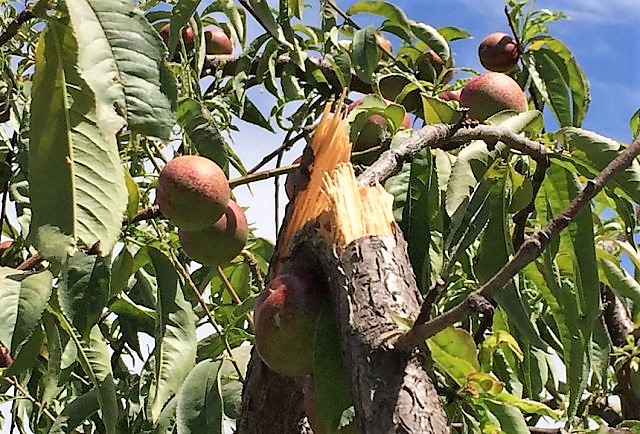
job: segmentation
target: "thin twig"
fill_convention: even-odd
[[[196,297],[200,305],[203,309],[210,323],[214,328],[221,339],[230,358],[230,361],[236,370],[241,382],[244,383],[244,377],[240,368],[235,360],[230,346],[222,328],[216,321],[213,315],[209,309],[202,295],[193,281],[188,271],[187,270],[178,259],[172,251],[171,253],[171,259],[173,260],[174,264],[192,292]]]
[[[466,143],[475,140],[484,140],[489,143],[502,142],[510,148],[530,156],[535,160],[544,163],[552,151],[540,143],[529,139],[506,128],[498,126],[480,125],[468,128],[464,120],[456,124],[445,124],[429,125],[413,132],[411,136],[395,148],[384,152],[377,161],[358,177],[359,185],[370,185],[383,182],[401,169],[404,163],[412,161],[421,150],[428,147],[449,150],[455,149]]]
[[[247,173],[250,174],[254,173],[280,154],[284,151],[291,149],[292,146],[307,135],[306,127],[302,132],[294,136],[288,140],[283,141],[282,145],[277,148],[262,158],[260,162],[250,169]]]
[[[224,76],[235,76],[238,62],[241,57],[233,55],[206,55],[202,75],[214,75],[220,69]],[[315,57],[310,57],[306,59],[306,64],[309,68],[314,67],[321,71],[330,85],[340,93],[343,87],[332,65],[327,61],[323,59]],[[277,57],[275,63],[276,76],[280,76],[286,65],[291,65],[296,67],[296,76],[303,77],[305,73],[298,68],[289,55],[285,54]],[[352,73],[350,88],[353,91],[367,94],[372,92],[372,85],[363,81],[356,75]],[[245,71],[249,76],[255,75],[259,66],[262,61],[262,56],[258,54],[250,60],[252,61]],[[255,85],[260,84],[257,82],[247,84]]]
[[[40,253],[37,253],[28,258],[16,267],[17,270],[29,270],[34,268],[41,263],[44,259]]]
[[[31,402],[48,417],[51,421],[55,421],[56,417],[40,402],[30,394],[28,390],[24,389],[16,378],[4,377],[0,377],[5,381],[14,387],[23,395],[23,398],[25,398]],[[21,398],[20,396],[15,398]]]
[[[20,26],[35,17],[30,7],[28,7],[19,13],[14,20],[10,23],[2,34],[0,34],[0,47],[6,43],[18,33]]]
[[[233,287],[233,286],[226,276],[221,266],[216,267],[217,272],[223,283],[225,287],[233,299],[236,304],[238,305],[242,304],[242,301]],[[252,328],[254,328],[254,321],[252,312],[247,312],[246,315],[249,322]]]
[[[292,165],[279,167],[251,174],[249,174],[230,180],[229,184],[232,189],[240,185],[248,184],[254,182],[271,178],[292,172],[300,165],[298,164],[294,164]]]
[[[462,303],[430,321],[423,324],[416,325],[397,340],[397,346],[407,349],[414,347],[440,331],[474,313],[473,301],[483,298],[491,298],[500,290],[518,273],[529,263],[536,259],[546,247],[554,236],[569,225],[577,215],[604,187],[607,182],[618,173],[628,167],[640,152],[640,139],[638,139],[607,165],[605,169],[595,178],[587,182],[583,189],[559,215],[554,218],[543,228],[538,231],[524,242],[510,261],[506,264],[487,282],[477,290],[468,295]]]

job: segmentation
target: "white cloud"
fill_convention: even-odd
[[[562,11],[577,22],[594,23],[630,23],[636,21],[640,16],[640,5],[637,0],[610,0],[606,1],[600,0],[550,0],[546,1],[538,1],[537,7],[545,7],[556,10]]]

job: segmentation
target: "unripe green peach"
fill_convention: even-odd
[[[501,111],[510,109],[519,112],[523,112],[528,109],[527,98],[517,82],[507,75],[501,73],[491,72],[470,79],[464,86],[460,95],[460,106],[469,108],[468,116],[473,119],[480,121],[484,121],[491,116]]]
[[[179,230],[178,235],[183,249],[188,256],[196,261],[206,265],[217,265],[225,263],[236,257],[242,250],[246,243],[248,235],[248,226],[245,214],[235,201],[229,200],[227,210],[212,226],[196,231]]]
[[[453,77],[454,73],[453,69],[455,65],[452,56],[447,63],[433,50],[430,49],[419,57],[416,64],[418,72],[418,79],[429,82],[434,82],[438,76],[439,77],[443,70],[448,69],[448,70],[442,78],[440,83],[444,85],[450,82]]]
[[[353,144],[353,150],[357,152],[364,151],[382,144],[385,132],[389,126],[387,121],[383,116],[376,114],[370,116],[362,127],[355,142]],[[348,113],[361,105],[364,99],[358,99],[351,103],[347,108],[347,113]],[[405,114],[401,126],[402,128],[407,129],[411,127],[411,119],[409,114]]]
[[[222,170],[215,162],[200,156],[181,156],[173,159],[165,166],[160,175],[157,186],[157,200],[161,213],[181,229],[192,231],[204,229],[210,226],[220,218],[227,208],[230,197],[230,190],[227,178]]]

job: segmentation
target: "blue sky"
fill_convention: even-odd
[[[572,51],[585,72],[591,84],[591,105],[583,127],[624,142],[631,141],[630,117],[640,106],[640,30],[637,24],[640,20],[640,0],[539,0],[536,7],[565,12],[571,18],[550,24],[550,33],[564,42]],[[473,35],[473,39],[452,42],[452,49],[456,64],[482,71],[477,55],[477,46],[484,36],[495,31],[510,32],[503,11],[505,2],[501,0],[390,0],[396,5],[403,9],[410,18],[424,22],[435,27],[454,26],[463,28]],[[252,193],[245,188],[234,189],[240,203],[249,205],[248,218],[257,229],[256,234],[274,240],[275,230],[273,203],[273,181],[264,181],[252,185]],[[238,151],[249,167],[281,142],[283,135],[273,135],[249,125],[241,125],[240,132],[234,135]],[[355,21],[364,25],[379,22],[376,17],[362,14],[354,17]],[[267,113],[273,100],[266,94],[257,98]],[[285,156],[284,162],[290,162],[301,153],[301,145]],[[304,21],[317,22],[317,12],[308,9]],[[255,22],[249,22],[249,36],[256,36],[260,31]],[[345,10],[354,2],[345,0],[336,2]],[[280,208],[281,212],[286,202],[286,197]],[[552,130],[557,127],[549,124],[548,128]]]

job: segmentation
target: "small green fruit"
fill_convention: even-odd
[[[491,72],[470,79],[464,86],[460,95],[460,106],[469,108],[468,116],[473,119],[480,121],[484,121],[491,116],[501,111],[510,109],[519,112],[525,112],[528,108],[527,98],[517,82],[507,75],[501,73]]]
[[[235,201],[229,199],[227,211],[213,225],[202,230],[194,231],[188,231],[180,229],[178,233],[181,245],[187,255],[196,261],[206,265],[217,265],[225,263],[236,257],[242,250],[246,243],[248,235],[248,226],[245,214]]]
[[[419,57],[416,63],[416,65],[418,72],[417,76],[421,80],[433,83],[445,69],[449,69],[442,78],[440,82],[443,85],[448,83],[452,80],[454,73],[453,69],[455,65],[452,56],[446,64],[439,55],[433,50],[430,49]]]
[[[233,45],[231,40],[227,34],[223,30],[218,28],[207,29],[204,33],[206,46],[206,53],[210,55],[227,55],[232,54],[233,50]]]
[[[358,152],[365,151],[375,147],[381,146],[383,143],[385,135],[388,131],[389,125],[386,119],[380,115],[375,114],[370,116],[362,127],[355,142],[353,144],[353,151]],[[361,105],[364,99],[358,99],[347,106],[347,113],[348,113]],[[405,113],[401,127],[407,130],[411,125],[411,119],[409,115]]]
[[[181,229],[192,231],[204,229],[220,218],[227,208],[230,197],[230,190],[227,178],[222,170],[215,162],[200,156],[181,156],[173,159],[163,169],[159,177],[157,188],[157,200],[161,213]]]
[[[506,72],[515,66],[520,56],[519,48],[515,40],[508,34],[500,32],[494,32],[485,37],[479,46],[478,53],[481,64],[488,70],[496,72]]]
[[[254,321],[255,325],[255,345],[260,356],[266,365],[279,374],[287,376],[301,376],[311,373],[313,369],[314,335],[317,320],[328,293],[316,286],[309,275],[281,274],[270,281],[267,290],[260,295],[256,300]]]

